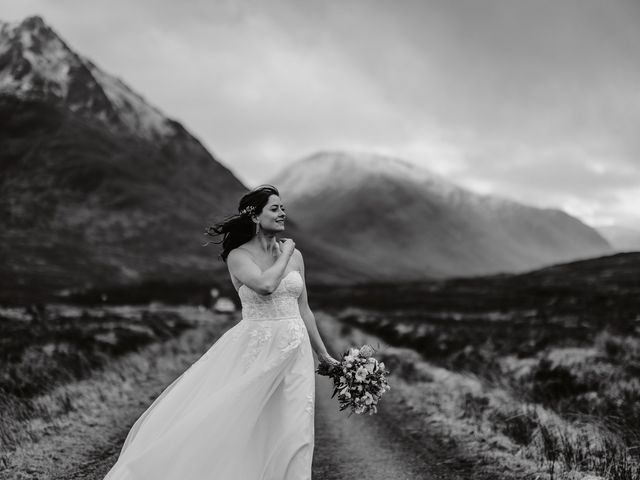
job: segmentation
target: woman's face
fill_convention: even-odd
[[[278,195],[272,194],[258,217],[260,224],[260,228],[273,231],[284,231],[284,220],[286,217],[285,209]]]

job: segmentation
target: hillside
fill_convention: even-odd
[[[520,272],[550,264],[612,253],[611,247],[598,232],[561,210],[535,208],[499,197],[475,194],[427,170],[399,159],[377,155],[342,152],[321,152],[305,158],[286,168],[271,180],[285,192],[289,207],[304,230],[350,254],[350,261],[367,264],[371,273],[381,281],[397,281],[479,275],[501,272]]]

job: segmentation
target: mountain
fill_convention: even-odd
[[[165,141],[168,137],[177,136],[185,133],[181,125],[167,118],[156,108],[150,105],[140,96],[127,87],[121,80],[104,72],[89,60],[77,54],[38,16],[32,16],[19,23],[0,23],[0,91],[8,93],[17,98],[33,100],[37,99],[63,106],[70,111],[101,122],[103,127],[107,126],[113,133],[133,134],[143,139]]]
[[[107,284],[129,284],[160,278],[178,281],[205,280],[221,269],[212,250],[201,247],[206,220],[235,210],[235,203],[246,188],[222,165],[179,123],[166,117],[119,81],[76,53],[39,17],[30,17],[21,22],[0,25],[0,114],[1,176],[0,227],[2,231],[2,256],[7,259],[0,266],[2,297],[21,296],[26,290],[44,292],[58,289],[85,288]]]
[[[71,49],[38,15],[15,23],[0,23],[0,259],[0,302],[19,302],[45,298],[56,294],[111,287],[140,285],[151,282],[210,284],[221,278],[221,289],[231,288],[226,267],[218,258],[219,245],[202,246],[204,227],[237,212],[237,202],[248,189],[178,122],[166,116],[123,83]],[[332,259],[331,248],[316,244],[297,231],[293,217],[286,228],[305,255],[311,281],[338,282],[347,277],[358,278],[358,273]]]
[[[237,211],[237,201],[248,189],[183,126],[161,112],[123,82],[73,50],[41,17],[35,16],[16,23],[0,23],[0,303],[31,301],[71,292],[103,291],[163,283],[171,286],[215,283],[222,291],[232,293],[225,264],[218,259],[219,245],[202,246],[204,227]],[[375,156],[357,156],[324,152],[294,165],[272,182],[280,188],[290,216],[284,236],[292,237],[304,253],[309,285],[362,283],[386,279],[396,280],[516,270],[567,259],[597,255],[610,249],[596,232],[560,211],[541,211],[496,198],[477,196],[407,163]]]
[[[602,226],[596,227],[597,231],[612,244],[617,251],[640,251],[640,229],[632,228],[619,225],[613,225],[609,226]]]
[[[408,280],[479,275],[502,272],[519,272],[555,263],[604,255],[612,252],[610,245],[598,232],[560,210],[535,208],[495,196],[479,195],[462,188],[435,174],[399,159],[377,155],[327,151],[308,156],[287,167],[271,180],[281,191],[283,200],[304,231],[332,246],[347,263],[366,267],[369,273],[379,281]]]

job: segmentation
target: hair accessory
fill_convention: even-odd
[[[240,210],[240,215],[251,214],[255,210],[255,206],[251,205],[248,206],[244,208],[245,209]]]

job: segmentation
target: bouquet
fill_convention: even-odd
[[[377,404],[382,394],[391,388],[388,383],[386,377],[390,373],[385,367],[384,362],[379,362],[373,357],[374,349],[369,345],[365,345],[360,348],[351,348],[343,354],[339,364],[320,363],[316,371],[319,375],[328,376],[333,380],[334,388],[332,399],[337,393],[341,411],[351,407],[351,413],[362,414],[370,414],[377,413]]]

